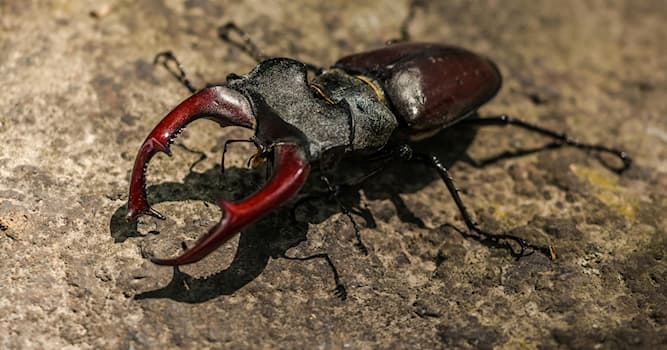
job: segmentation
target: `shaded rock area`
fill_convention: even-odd
[[[578,139],[626,149],[636,163],[621,176],[604,166],[609,160],[566,147],[540,149],[546,140],[514,128],[451,129],[422,144],[443,157],[476,220],[486,229],[517,234],[539,244],[553,244],[559,257],[553,262],[537,253],[516,261],[507,250],[463,236],[461,216],[437,175],[422,166],[398,164],[357,191],[343,193],[342,201],[364,214],[357,217],[369,255],[356,248],[352,224],[327,197],[306,203],[295,211],[299,223],[291,223],[289,207],[255,224],[201,262],[176,270],[151,264],[147,256],[175,256],[220,219],[216,197],[243,198],[264,181],[264,175],[243,166],[254,150],[247,143],[230,145],[224,175],[218,171],[224,139],[249,137],[249,132],[198,121],[178,138],[173,157],[158,155],[149,166],[149,199],[168,220],[141,219],[132,225],[124,222],[129,174],[139,145],[158,120],[189,93],[164,70],[151,64],[156,53],[173,49],[196,86],[222,81],[231,72],[245,74],[255,65],[251,57],[217,39],[217,27],[232,19],[249,33],[267,55],[291,57],[326,66],[343,55],[377,47],[397,36],[408,7],[404,1],[198,1],[0,1],[0,234],[0,347],[6,349],[323,348],[602,349],[667,348],[667,9],[662,1],[431,1],[409,27],[415,41],[440,42],[464,46],[494,59],[505,78],[500,94],[479,111],[483,116],[506,113],[575,135]],[[301,262],[278,258],[282,255],[299,256],[328,252],[348,290],[346,302],[334,297],[331,270],[323,260]]]

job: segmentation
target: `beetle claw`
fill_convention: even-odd
[[[212,119],[222,126],[234,125],[252,129],[256,121],[248,100],[241,93],[223,86],[212,86],[201,91],[188,98],[173,110],[155,127],[139,150],[132,174],[126,219],[130,221],[143,214],[162,219],[166,218],[147,203],[145,187],[146,170],[148,163],[157,152],[171,153],[169,146],[188,124],[197,119],[202,118]],[[273,144],[275,170],[273,176],[263,188],[243,201],[231,203],[222,200],[218,203],[223,210],[223,216],[220,222],[190,249],[177,258],[170,259],[150,258],[155,264],[176,266],[196,262],[207,255],[246,226],[277,208],[296,194],[305,182],[310,170],[310,166],[304,149],[301,145],[286,142]]]
[[[127,222],[133,221],[141,215],[148,215],[156,218],[161,220],[165,220],[166,218],[165,216],[156,210],[149,206],[142,208],[137,208],[129,207],[127,211],[126,218]]]
[[[257,192],[246,199],[238,202],[228,202],[221,199],[218,203],[223,210],[223,216],[219,223],[214,227],[192,247],[178,257],[170,259],[151,258],[151,262],[161,265],[177,266],[197,262],[216,249],[246,226],[271,212],[293,197],[304,184],[310,171],[310,166],[306,158],[305,153],[301,146],[294,144],[284,143],[274,146],[275,167],[274,174],[266,185]]]
[[[338,283],[333,291],[335,296],[344,301],[347,299],[347,294],[346,287],[341,283]]]
[[[223,126],[234,125],[249,128],[253,128],[255,121],[249,103],[245,97],[238,92],[223,86],[212,86],[193,95],[184,101],[167,115],[151,132],[142,145],[137,155],[132,173],[126,220],[131,221],[142,215],[149,215],[164,220],[164,216],[152,208],[147,202],[145,186],[146,182],[146,170],[149,162],[156,153],[161,152],[171,156],[170,145],[189,123],[200,118],[206,118],[214,120]]]

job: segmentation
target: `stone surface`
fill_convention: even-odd
[[[495,156],[541,146],[541,138],[515,129],[451,130],[426,143],[445,159],[477,220],[488,230],[510,231],[541,244],[554,244],[559,257],[554,263],[538,253],[515,261],[507,251],[463,237],[461,219],[442,182],[426,168],[399,164],[357,192],[344,194],[344,202],[372,213],[358,220],[370,254],[364,257],[355,246],[352,225],[331,200],[313,201],[296,210],[301,224],[290,224],[286,209],[256,224],[206,259],[177,271],[149,263],[146,255],[177,255],[182,241],[190,244],[220,218],[213,201],[219,194],[238,199],[264,180],[242,166],[253,151],[248,144],[235,144],[228,156],[228,171],[220,176],[218,165],[223,139],[249,136],[244,130],[220,129],[205,121],[197,122],[178,139],[173,158],[158,156],[149,166],[150,200],[169,218],[163,222],[143,218],[136,225],[123,222],[130,169],[139,144],[161,117],[187,95],[187,91],[151,61],[158,51],[173,49],[197,86],[223,80],[229,72],[245,73],[255,65],[251,58],[217,39],[216,27],[232,19],[247,31],[266,53],[327,65],[342,55],[376,47],[395,36],[408,7],[403,2],[311,1],[181,1],[0,1],[0,140],[0,348],[116,349],[213,348],[541,348],[667,348],[667,83],[667,10],[662,1],[432,1],[410,27],[414,40],[460,44],[495,59],[505,77],[501,93],[479,112],[483,115],[507,113],[576,135],[580,139],[625,148],[636,164],[620,177],[595,157],[570,148],[548,149],[493,161]],[[344,303],[333,296],[331,272],[321,259],[304,262],[273,258],[285,254],[300,256],[327,251],[337,266],[350,297]]]

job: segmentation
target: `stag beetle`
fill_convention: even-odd
[[[170,145],[187,124],[201,118],[211,119],[223,127],[232,126],[254,129],[255,133],[250,140],[258,149],[259,157],[272,160],[273,168],[271,177],[261,189],[244,200],[238,202],[218,201],[223,212],[221,221],[193,246],[178,257],[169,259],[151,258],[155,264],[176,266],[193,263],[203,258],[245,227],[290,201],[305,183],[314,165],[330,164],[349,156],[380,157],[420,162],[437,171],[454,200],[468,229],[480,236],[495,241],[515,242],[520,248],[519,257],[529,248],[556,259],[552,247],[534,245],[514,235],[489,233],[479,228],[466,209],[447,170],[436,156],[415,152],[410,145],[414,141],[427,138],[457,123],[481,125],[513,125],[557,140],[560,144],[615,155],[623,162],[622,171],[629,167],[631,160],[625,152],[605,146],[581,143],[565,135],[506,115],[482,118],[477,116],[477,109],[495,96],[501,86],[501,75],[497,66],[491,60],[459,47],[437,44],[409,43],[406,27],[414,12],[412,7],[410,14],[403,24],[401,41],[382,48],[341,58],[331,68],[325,69],[288,58],[268,58],[261,53],[247,35],[231,22],[220,29],[220,36],[253,56],[260,63],[246,75],[229,74],[225,84],[209,86],[199,91],[193,88],[175,57],[168,51],[157,56],[178,63],[178,71],[170,70],[193,94],[170,112],[150,133],[139,150],[132,173],[126,220],[131,221],[144,213],[164,220],[162,215],[150,207],[146,199],[145,174],[148,162],[158,152],[170,153]],[[228,34],[236,31],[243,40],[231,41]],[[315,73],[312,79],[307,78],[309,69]]]

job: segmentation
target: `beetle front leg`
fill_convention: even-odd
[[[463,125],[486,126],[490,125],[501,126],[511,125],[549,137],[556,140],[560,143],[584,150],[611,154],[619,158],[623,164],[621,167],[612,167],[603,163],[608,168],[618,173],[622,173],[630,167],[632,161],[628,154],[621,150],[601,145],[584,143],[570,137],[564,133],[551,130],[507,115],[479,118],[472,118],[463,120],[458,124]]]
[[[160,52],[155,56],[153,64],[160,64],[175,78],[191,92],[189,93],[195,93],[198,89],[195,88],[189,80],[181,64],[175,56],[172,51],[168,50],[169,51]],[[170,62],[174,64],[175,67],[170,66]]]
[[[364,217],[368,225],[369,220],[363,211],[357,210],[350,208],[343,203],[340,197],[340,194],[343,188],[352,187],[348,185],[332,185],[327,178],[323,176],[322,179],[325,183],[327,187],[326,191],[315,193],[311,193],[301,198],[294,203],[291,212],[291,217],[293,221],[298,222],[296,215],[297,209],[308,201],[323,198],[333,198],[341,211],[349,219],[353,226],[355,233],[356,242],[355,245],[364,255],[368,255],[368,250],[361,237],[361,230],[353,215],[354,214]]]
[[[228,145],[230,144],[243,142],[246,143],[254,143],[257,147],[259,151],[259,147],[255,140],[251,139],[229,139],[225,141],[223,145],[223,149],[220,163],[221,169],[221,173],[224,173],[225,169],[225,157],[227,150]]]
[[[269,58],[269,56],[265,55],[254,42],[250,36],[232,21],[228,21],[225,25],[218,27],[218,35],[220,39],[240,49],[254,59],[258,63]],[[230,38],[230,32],[235,32],[240,37],[241,41],[234,40]]]
[[[327,253],[320,253],[305,257],[290,257],[284,253],[280,256],[288,260],[305,261],[316,259],[324,259],[330,267],[332,271],[335,283],[335,287],[333,291],[335,296],[339,298],[343,301],[347,299],[347,293],[345,285],[341,282],[339,274],[333,262]]]
[[[364,255],[368,255],[368,249],[361,239],[361,234],[359,226],[352,215],[350,210],[342,201],[339,197],[340,192],[340,188],[336,186],[332,186],[329,180],[324,176],[322,176],[322,179],[325,183],[331,195],[336,201],[342,213],[348,217],[352,224],[355,232],[355,236],[357,241],[356,245],[359,249]]]

